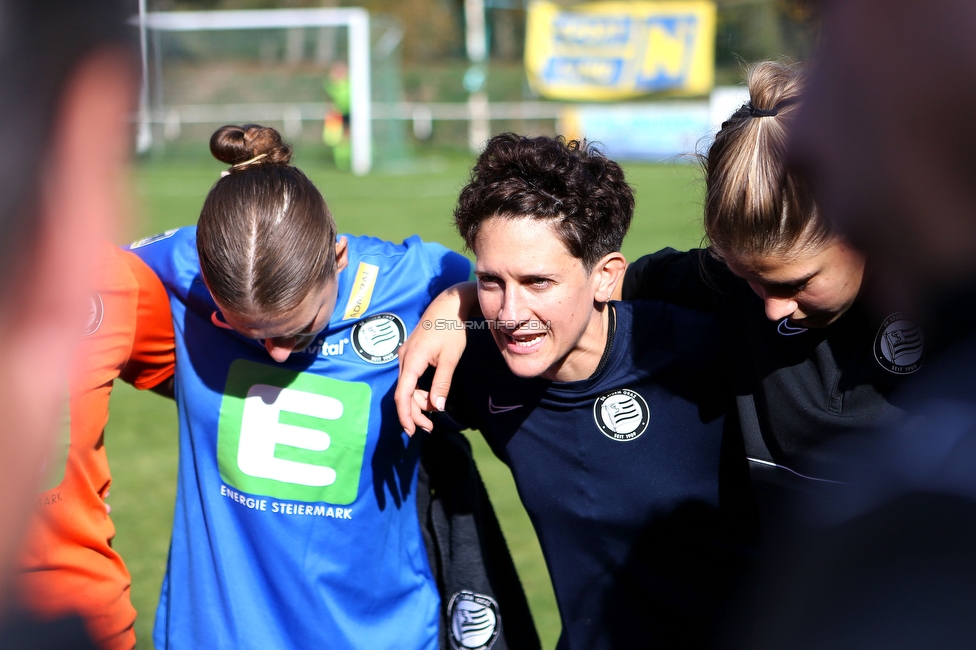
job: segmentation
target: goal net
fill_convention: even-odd
[[[280,129],[285,139],[301,147],[323,146],[333,153],[337,164],[362,175],[373,166],[377,152],[393,157],[404,150],[403,124],[374,120],[371,111],[372,102],[400,100],[399,48],[403,33],[391,19],[374,19],[362,8],[327,8],[321,9],[174,12],[149,12],[140,20],[144,41],[145,85],[140,113],[140,150],[159,149],[190,141],[205,143],[214,129],[222,124],[263,123]]]

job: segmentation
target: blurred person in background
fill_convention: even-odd
[[[0,123],[6,152],[0,163],[0,271],[5,280],[0,291],[0,328],[6,344],[0,352],[0,437],[4,446],[0,461],[0,608],[7,627],[0,633],[0,645],[6,648],[86,647],[81,625],[67,621],[31,627],[22,614],[15,613],[14,571],[28,517],[35,508],[58,427],[62,422],[69,383],[69,365],[85,325],[98,243],[115,235],[112,229],[120,215],[125,166],[130,148],[129,116],[134,107],[139,71],[129,46],[130,32],[123,22],[133,8],[126,3],[104,0],[82,3],[63,1],[30,2],[0,1]]]
[[[351,89],[348,66],[343,62],[336,62],[330,66],[328,74],[322,85],[331,101],[331,105],[325,116],[323,130],[323,143],[332,149],[333,157],[337,168],[346,171],[350,170],[352,153],[350,137]]]
[[[880,313],[905,303],[918,314],[926,335],[927,369],[905,385],[902,398],[917,417],[833,450],[849,463],[847,479],[857,487],[845,499],[813,504],[823,526],[795,544],[769,570],[743,648],[972,648],[976,634],[976,432],[976,191],[973,153],[976,137],[972,108],[976,103],[976,4],[962,0],[933,0],[922,4],[908,0],[835,0],[824,3],[823,39],[806,104],[798,118],[791,152],[796,164],[810,177],[827,218],[866,254],[872,273],[866,293]]]

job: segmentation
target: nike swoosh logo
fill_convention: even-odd
[[[489,396],[488,405],[490,413],[494,414],[498,414],[508,412],[522,407],[524,405],[521,404],[509,406],[497,406],[494,404],[491,396]]]
[[[214,325],[220,328],[232,330],[233,328],[219,317],[219,312],[214,311],[211,316],[211,320]]]
[[[784,318],[778,325],[777,329],[778,333],[784,336],[794,336],[806,332],[808,328],[794,326],[790,324],[788,318]]]

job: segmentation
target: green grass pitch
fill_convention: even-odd
[[[152,649],[152,626],[168,549],[175,492],[178,435],[175,408],[172,402],[117,382],[111,404],[111,415],[105,440],[114,477],[109,502],[118,531],[113,546],[122,554],[133,576],[131,596],[139,615],[136,624],[139,649]],[[419,159],[407,166],[359,178],[334,171],[317,152],[297,153],[295,161],[322,190],[342,232],[372,235],[397,242],[415,233],[461,251],[463,247],[451,224],[453,204],[474,159],[468,155],[448,152]],[[625,172],[637,195],[637,212],[622,251],[630,260],[665,246],[696,247],[701,241],[700,211],[701,193],[697,167],[683,164],[626,164]],[[165,158],[140,162],[133,171],[136,216],[126,236],[131,239],[195,222],[204,197],[223,167],[202,155],[198,157]],[[560,627],[549,580],[534,533],[517,497],[508,469],[496,460],[476,432],[471,435],[476,457],[513,552],[545,649],[554,648]]]

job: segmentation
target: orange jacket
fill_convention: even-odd
[[[173,329],[166,290],[150,269],[136,255],[106,244],[99,258],[103,260],[91,299],[89,318],[73,369],[70,390],[70,423],[66,423],[61,454],[48,466],[49,481],[37,498],[38,510],[25,543],[19,585],[21,606],[39,616],[53,616],[76,612],[86,618],[92,638],[104,649],[132,649],[135,644],[134,623],[136,614],[129,597],[130,576],[120,556],[110,546],[116,532],[103,500],[112,483],[103,438],[113,381],[119,377],[141,389],[154,387],[172,375],[175,357]]]

